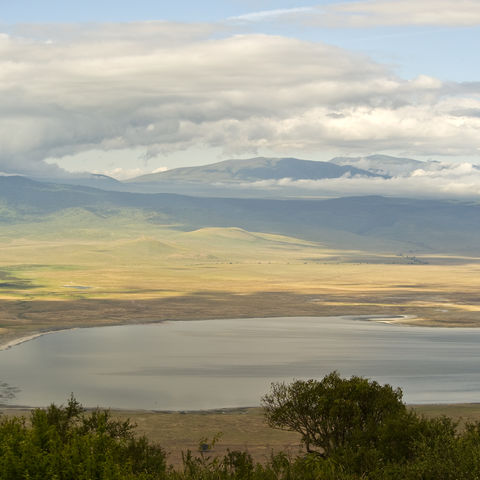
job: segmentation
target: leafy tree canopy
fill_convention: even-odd
[[[407,416],[407,409],[402,400],[402,393],[400,389],[395,389],[388,385],[381,385],[375,381],[355,376],[348,379],[341,378],[337,372],[332,372],[321,380],[297,380],[290,384],[280,383],[272,383],[271,392],[263,397],[262,401],[267,421],[272,427],[299,432],[308,452],[316,451],[327,457],[342,448],[359,444],[375,446],[378,442],[381,432],[396,419]]]

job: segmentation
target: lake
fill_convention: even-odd
[[[268,391],[271,382],[321,377],[335,369],[343,375],[362,375],[403,389],[405,402],[414,403],[480,402],[480,329],[457,329],[416,327],[368,321],[366,317],[296,317],[165,322],[157,324],[77,329],[49,334],[0,352],[0,381],[21,389],[9,403],[41,407],[52,402],[65,403],[72,391],[83,406],[94,406],[164,410],[190,410],[259,405],[261,396]]]

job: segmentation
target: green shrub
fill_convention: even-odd
[[[148,442],[145,437],[135,438],[132,433],[135,426],[128,422],[120,422],[112,419],[108,411],[95,411],[88,415],[72,397],[65,407],[52,405],[45,410],[35,409],[31,414],[29,423],[24,418],[2,419],[0,423],[0,480],[43,480],[47,479],[64,480],[125,480],[136,479],[153,480],[166,478],[166,456],[163,449]]]
[[[446,417],[427,419],[410,412],[401,401],[401,392],[358,377],[343,380],[334,372],[320,381],[295,382],[290,385],[275,384],[272,392],[264,398],[267,419],[274,426],[293,429],[297,425],[305,429],[304,442],[310,451],[293,458],[281,452],[262,463],[255,462],[247,451],[230,451],[222,457],[213,456],[211,447],[218,441],[218,435],[210,442],[203,438],[204,448],[197,453],[183,452],[183,467],[177,470],[167,466],[165,450],[145,438],[133,435],[135,426],[129,421],[119,421],[112,418],[109,411],[96,410],[87,414],[72,396],[66,406],[54,406],[33,410],[29,418],[0,418],[0,480],[480,480],[480,423],[472,423],[459,432],[455,422]]]

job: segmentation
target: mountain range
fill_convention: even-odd
[[[337,165],[331,162],[304,160],[293,158],[273,158],[257,157],[249,159],[234,159],[201,166],[179,168],[151,174],[143,175],[124,182],[124,190],[139,192],[166,192],[200,196],[232,197],[247,198],[253,197],[270,198],[284,198],[300,196],[332,196],[331,193],[313,192],[306,192],[303,188],[287,184],[287,182],[319,181],[329,179],[352,178],[385,178],[385,175],[350,165]]]
[[[199,166],[177,168],[120,181],[104,175],[92,174],[73,174],[55,178],[31,178],[46,182],[95,187],[107,190],[140,193],[174,193],[193,196],[212,197],[259,198],[331,198],[355,195],[378,195],[417,198],[450,198],[476,200],[480,193],[480,167],[469,163],[451,164],[435,161],[426,161],[382,155],[371,155],[363,157],[336,157],[327,162],[286,158],[269,158],[235,159]]]
[[[265,180],[276,180],[287,178],[294,180],[306,179],[313,180],[359,175],[372,177],[381,175],[347,164],[338,165],[332,162],[312,161],[293,158],[272,158],[258,157],[244,160],[229,160],[202,166],[178,168],[162,172],[145,175],[132,179],[128,183],[173,181],[195,183],[216,183],[220,182],[231,183],[253,182]]]
[[[480,253],[480,207],[479,203],[380,197],[376,196],[350,197],[327,199],[284,199],[195,197],[168,193],[155,194],[109,191],[87,187],[37,182],[21,177],[0,177],[0,223],[11,225],[20,222],[40,222],[55,215],[67,216],[71,213],[77,215],[79,210],[101,218],[109,218],[124,215],[126,211],[138,211],[148,223],[159,223],[187,231],[205,227],[237,227],[249,231],[276,233],[314,241],[341,248],[376,251],[430,253],[437,252]]]

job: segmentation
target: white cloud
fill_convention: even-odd
[[[300,14],[308,13],[313,11],[313,8],[309,7],[299,7],[297,8],[268,10],[255,12],[228,18],[227,20],[237,22],[252,22],[270,20],[276,20],[282,17],[286,16],[291,17]]]
[[[123,180],[136,177],[150,172],[140,168],[126,169],[121,167],[117,167],[109,170],[93,170],[92,173],[106,175],[114,178],[119,180]]]
[[[339,178],[315,180],[294,180],[287,178],[276,180],[268,180],[237,185],[239,187],[257,188],[261,190],[270,189],[295,189],[311,195],[353,196],[358,195],[377,195],[407,197],[442,198],[462,199],[469,198],[477,200],[480,196],[480,168],[469,163],[456,164],[434,163],[425,163],[425,168],[420,168],[404,175],[399,175],[389,178],[358,176],[344,176]],[[361,164],[355,163],[356,167]]]
[[[365,1],[349,1],[337,3],[324,4],[314,7],[297,8],[278,10],[269,10],[252,13],[233,18],[233,20],[247,22],[271,21],[286,22],[296,22],[327,27],[354,28],[361,28],[381,26],[431,26],[466,27],[480,25],[480,3],[476,0],[369,0]]]
[[[405,81],[367,58],[335,47],[277,36],[259,35],[225,36],[225,31],[213,36],[210,26],[172,25],[161,21],[126,25],[102,25],[70,28],[62,27],[24,27],[21,35],[2,35],[0,40],[0,170],[7,172],[30,172],[49,168],[54,175],[55,165],[48,165],[42,160],[96,150],[144,149],[146,159],[166,153],[195,148],[222,148],[227,155],[249,154],[265,148],[280,154],[294,150],[300,155],[324,149],[348,152],[401,151],[413,155],[477,155],[480,149],[480,84],[445,84],[434,78],[422,76],[412,81]]]
[[[160,167],[155,169],[150,173],[159,173],[164,172],[168,170],[168,167],[162,166],[164,167]]]
[[[413,25],[460,26],[474,26],[480,24],[480,5],[478,0],[369,0],[371,1],[347,2],[329,6],[325,12],[323,20],[321,12],[318,17],[322,23],[327,23],[333,26],[367,27],[378,26]]]

